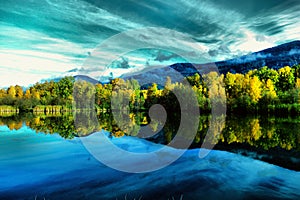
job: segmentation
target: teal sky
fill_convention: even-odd
[[[0,2],[0,87],[18,84],[25,86],[32,84],[42,79],[47,79],[70,73],[65,72],[75,69],[82,69],[84,61],[91,53],[97,45],[114,35],[129,30],[146,27],[162,27],[178,31],[192,38],[208,56],[208,60],[217,61],[227,59],[287,42],[300,39],[300,5],[299,1],[268,0],[264,1],[258,0],[241,1],[235,0],[174,0],[170,1],[160,0],[143,0],[139,1],[129,0],[112,0],[108,1],[100,0],[6,0]],[[169,52],[149,49],[137,51],[123,57],[109,66],[107,73],[111,71],[117,75],[132,71],[137,71],[146,67],[148,68],[160,65],[166,65],[184,61],[179,57]],[[174,41],[173,46],[182,45]],[[161,37],[171,37],[166,34]]]

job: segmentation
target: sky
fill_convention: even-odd
[[[75,73],[89,76],[99,79],[110,74],[117,76],[131,72],[137,72],[142,69],[168,65],[178,62],[186,62],[185,55],[193,55],[192,62],[199,62],[218,61],[239,56],[295,40],[300,40],[300,2],[296,0],[264,0],[250,0],[246,1],[232,0],[174,0],[170,1],[162,0],[108,0],[4,0],[0,4],[0,87],[6,87],[10,85],[17,85],[27,86],[38,81]],[[134,50],[134,44],[149,44],[149,38],[158,48],[142,48]],[[120,45],[124,47],[119,53],[124,51],[128,46],[131,51],[125,54],[116,54],[116,49]],[[126,38],[127,33],[138,29],[139,35],[131,34],[131,39]],[[116,48],[108,47],[113,42]],[[90,60],[94,55],[92,66]]]

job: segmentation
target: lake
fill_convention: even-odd
[[[300,199],[300,193],[300,129],[299,118],[283,118],[256,116],[221,116],[214,118],[208,115],[201,116],[196,125],[197,133],[188,150],[173,148],[165,145],[171,142],[174,138],[178,129],[178,118],[168,119],[163,128],[159,121],[150,120],[146,113],[129,113],[130,123],[117,124],[110,113],[102,113],[97,116],[97,121],[86,126],[81,122],[87,119],[95,117],[88,114],[75,115],[71,113],[62,115],[51,116],[47,115],[36,115],[30,114],[0,117],[0,199],[152,199]],[[126,156],[118,155],[111,146],[105,145],[106,140],[124,150],[136,153],[146,153],[158,151],[163,148],[166,156],[181,155],[179,159],[160,169],[145,173],[129,173],[111,168],[97,160],[90,152],[101,149],[101,155],[120,165],[126,164],[132,168],[151,165],[156,160],[149,160],[147,156],[135,160]],[[213,150],[204,158],[199,158],[200,148],[204,141],[215,145]],[[140,127],[151,124],[150,128],[158,134],[143,138],[139,138]],[[206,137],[208,132],[215,137]]]

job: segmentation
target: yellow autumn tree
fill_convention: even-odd
[[[300,89],[300,78],[297,78],[295,83],[295,87],[296,89]]]
[[[265,84],[265,86],[264,90],[265,94],[269,99],[273,99],[277,97],[276,90],[275,92],[275,87],[272,80],[270,79],[268,79]]]
[[[295,89],[297,101],[297,103],[300,103],[300,78],[297,78],[295,84]]]
[[[6,89],[0,89],[0,98],[5,97],[7,94],[5,90]]]
[[[232,98],[237,98],[242,94],[243,90],[244,83],[243,85],[244,79],[244,75],[242,74],[237,74],[227,73],[225,80],[224,80],[226,88],[227,96],[227,97]]]
[[[22,87],[18,85],[15,86],[16,93],[16,97],[18,98],[22,98],[24,93]]]
[[[251,132],[251,136],[254,141],[257,141],[262,135],[261,127],[260,126],[259,119],[252,119],[250,122]]]
[[[254,103],[257,103],[262,96],[262,84],[258,77],[256,76],[252,76],[254,77],[250,78],[249,84],[249,88],[248,93],[251,99]]]
[[[11,96],[12,97],[16,97],[16,90],[14,86],[10,86],[7,90],[7,94]]]
[[[27,99],[29,99],[31,96],[30,88],[29,90],[28,88],[25,92],[24,97]]]
[[[225,89],[224,84],[224,74],[220,75],[216,72],[211,72],[206,75],[204,75],[205,82],[206,82],[208,86],[209,94],[210,98],[213,99],[217,100],[222,103],[225,103],[226,97]]]
[[[40,92],[33,88],[32,88],[30,92],[32,95],[32,97],[38,99],[39,101],[41,97],[40,96]]]

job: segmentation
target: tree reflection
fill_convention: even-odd
[[[74,112],[73,115],[74,119],[73,119],[75,126],[74,134],[79,137],[81,137],[89,135],[99,130],[100,130],[98,122],[96,113],[92,111],[76,111],[78,112]]]
[[[157,143],[167,144],[171,142],[178,130],[180,122],[180,116],[168,117],[165,123],[159,120],[150,119],[147,113],[138,112],[134,113],[119,113],[118,119],[120,119],[117,123],[112,113],[104,112],[98,115],[94,112],[77,112],[75,113],[65,113],[60,116],[48,115],[38,115],[30,113],[23,115],[17,115],[4,117],[0,117],[0,125],[6,126],[11,130],[19,130],[23,126],[27,126],[39,133],[52,134],[57,133],[64,138],[71,139],[74,137],[82,137],[93,133],[96,131],[105,130],[111,133],[111,137],[121,137],[125,135],[138,137],[143,136],[144,126],[149,125],[147,128],[157,135],[145,138]],[[188,132],[190,128],[197,128],[197,135],[193,138],[194,142],[192,147],[201,147],[202,142],[207,142],[211,144],[222,144],[226,145],[245,144],[264,150],[277,149],[292,150],[300,153],[300,126],[299,119],[287,118],[277,118],[273,117],[265,118],[257,116],[247,117],[233,116],[225,118],[225,116],[219,116],[214,118],[208,115],[201,115],[199,119],[199,123],[195,123],[183,128],[184,132]],[[183,134],[184,139],[189,140],[191,139],[189,134]]]
[[[279,147],[286,150],[299,149],[299,142],[298,138],[300,137],[300,126],[297,119],[290,119],[270,118],[260,119],[259,117],[251,118],[253,117],[242,118],[232,117],[226,120],[226,126],[222,134],[222,142],[229,144],[234,143],[242,143],[261,148],[267,150]]]

